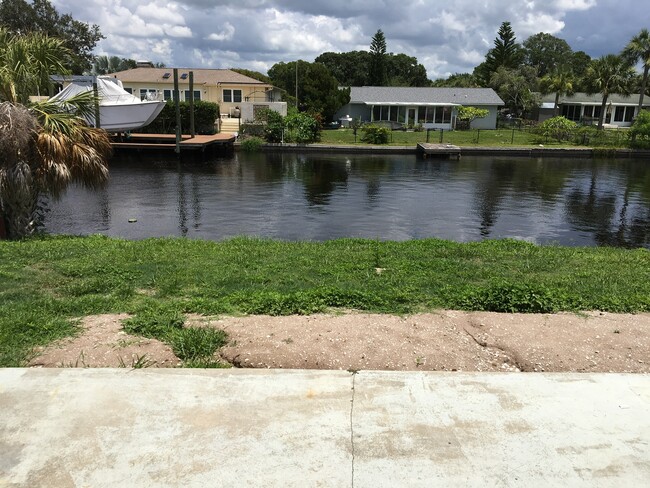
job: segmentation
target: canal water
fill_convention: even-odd
[[[410,155],[348,155],[317,153],[287,153],[257,154],[237,153],[205,163],[180,165],[175,161],[124,158],[110,162],[110,183],[102,190],[87,190],[73,185],[59,201],[50,201],[44,228],[51,233],[76,234],[100,234],[136,239],[158,236],[179,236],[215,240],[242,235],[267,237],[286,240],[323,240],[345,237],[358,237],[397,240],[433,237],[465,242],[497,238],[516,238],[536,243],[581,246],[607,245],[650,248],[650,161],[629,160],[541,159],[493,157],[464,157],[459,160],[422,160]]]

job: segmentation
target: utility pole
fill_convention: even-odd
[[[296,62],[295,82],[295,93],[296,105],[296,109],[298,109],[298,59]]]

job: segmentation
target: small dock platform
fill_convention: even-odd
[[[418,143],[416,152],[424,158],[430,157],[443,157],[447,158],[454,157],[460,160],[461,152],[461,147],[450,144],[444,144]]]
[[[113,149],[139,151],[143,150],[166,151],[174,151],[176,146],[176,141],[175,134],[144,134],[139,133],[126,136],[112,138],[111,143]],[[193,137],[186,135],[181,135],[180,149],[182,153],[188,150],[205,152],[207,149],[224,148],[232,149],[236,138],[235,134],[227,133],[220,133],[212,135],[197,135]]]

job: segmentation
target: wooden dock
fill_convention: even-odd
[[[113,137],[111,144],[113,149],[141,151],[141,150],[174,151],[176,146],[176,141],[175,134],[145,134],[137,133],[119,137]],[[232,148],[236,138],[234,134],[225,133],[210,135],[197,135],[194,137],[187,135],[181,135],[180,149],[182,153],[188,150],[203,152],[208,149],[212,149],[224,147]]]
[[[424,158],[430,157],[444,157],[448,158],[453,157],[460,159],[461,153],[461,147],[450,144],[444,144],[418,143],[416,152]]]

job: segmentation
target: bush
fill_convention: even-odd
[[[379,126],[374,124],[369,124],[371,125],[366,125],[361,128],[363,134],[361,139],[363,143],[364,142],[371,144],[385,144],[389,143],[390,131],[388,128]]]
[[[545,137],[551,137],[555,139],[559,142],[571,139],[572,134],[576,129],[578,125],[574,122],[569,120],[563,116],[555,116],[544,121],[535,128],[533,132]]]
[[[241,149],[246,152],[257,152],[262,148],[260,147],[264,144],[264,140],[258,137],[249,137],[242,140],[241,145]]]
[[[630,147],[640,149],[650,149],[650,111],[646,110],[642,110],[638,115],[629,132],[629,141]]]
[[[262,123],[244,123],[240,125],[239,132],[240,136],[249,137],[256,137],[263,138],[265,133],[266,125]]]
[[[275,111],[270,111],[266,112],[267,120],[266,127],[264,132],[264,136],[267,142],[272,143],[278,143],[283,140],[284,124],[284,119],[281,114]]]
[[[194,103],[194,111],[195,129],[197,134],[215,134],[215,122],[220,116],[220,112],[218,104],[211,102],[196,100]],[[174,101],[167,101],[166,105],[156,119],[149,125],[137,131],[144,133],[174,133],[176,129],[176,115]],[[189,102],[183,102],[180,102],[181,123],[182,132],[188,133],[190,125],[190,117]]]
[[[285,119],[286,128],[288,129],[287,139],[289,142],[304,143],[310,143],[320,140],[320,123],[315,117],[305,113],[295,113],[287,115]]]

